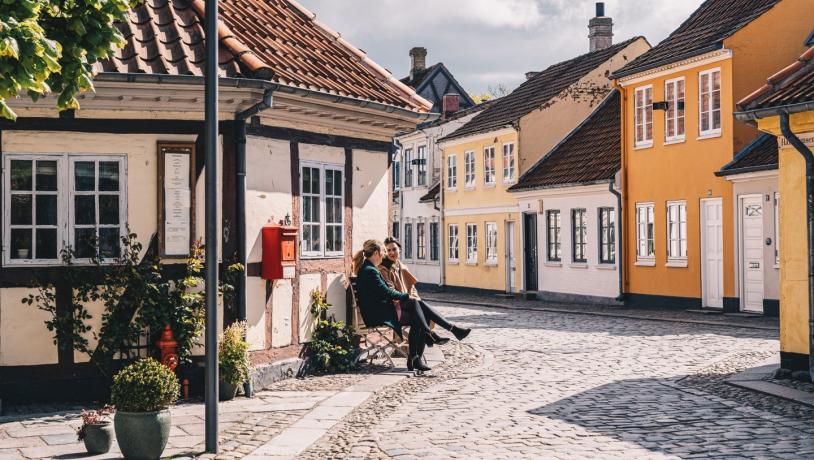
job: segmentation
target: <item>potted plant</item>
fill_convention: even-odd
[[[168,441],[171,424],[171,415],[168,407],[178,399],[180,387],[177,377],[172,371],[152,358],[143,358],[126,367],[114,376],[111,399],[117,410],[114,420],[116,437],[123,456],[128,459],[159,459]]]
[[[247,381],[249,377],[249,357],[248,353],[249,345],[245,339],[246,327],[246,322],[235,322],[225,329],[219,340],[219,370],[220,374],[219,387],[219,400],[224,401],[230,400],[235,397],[238,387]]]
[[[77,430],[77,434],[78,440],[83,441],[87,451],[89,454],[96,455],[109,452],[112,445],[114,435],[110,417],[115,411],[114,407],[110,405],[106,405],[102,408],[97,410],[83,411],[81,415],[82,419],[82,424]]]

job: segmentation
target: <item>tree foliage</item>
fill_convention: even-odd
[[[124,38],[113,24],[115,20],[126,20],[128,8],[141,0],[0,0],[0,117],[15,120],[16,115],[6,102],[25,93],[34,100],[52,92],[58,95],[57,105],[60,110],[79,108],[76,96],[83,91],[92,90],[93,63],[112,57],[114,47],[124,46]]]

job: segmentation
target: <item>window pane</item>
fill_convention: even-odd
[[[119,186],[120,175],[119,170],[119,162],[99,162],[99,191],[119,191]]]
[[[334,184],[334,195],[337,196],[342,196],[343,194],[343,189],[342,172],[336,171],[334,173],[335,177]]]
[[[32,195],[27,194],[23,195],[15,195],[11,195],[11,225],[32,225]]]
[[[57,226],[57,195],[36,195],[36,225],[50,225]]]
[[[30,259],[32,255],[32,230],[28,229],[11,229],[11,259]]]
[[[119,228],[99,228],[99,243],[100,253],[103,258],[117,258],[120,254],[120,241]]]
[[[28,191],[32,190],[33,183],[32,178],[32,161],[26,160],[11,160],[11,190],[20,191]]]
[[[304,251],[312,251],[310,235],[311,233],[311,226],[307,225],[303,225],[303,231],[302,242],[304,249]]]
[[[80,196],[75,196],[75,225],[96,225],[95,208],[95,196]]]
[[[325,186],[326,194],[330,194],[333,193],[334,187],[334,175],[333,171],[327,170],[326,171],[325,180],[326,188]]]
[[[77,258],[90,258],[95,255],[96,237],[94,228],[80,228],[75,230],[75,235],[74,246]]]
[[[36,189],[39,191],[57,191],[57,161],[36,161]]]
[[[321,189],[320,184],[320,170],[313,168],[311,176],[311,193],[315,194],[319,194]]]
[[[335,223],[342,223],[343,219],[342,200],[337,198],[333,200],[334,208],[334,215],[336,219]]]
[[[119,225],[119,195],[99,195],[99,223],[105,225]]]
[[[334,236],[335,228],[331,226],[327,226],[326,229],[326,251],[335,251],[334,246]]]
[[[36,259],[57,259],[57,229],[49,229],[36,229]]]
[[[82,161],[78,161],[74,163],[75,173],[75,191],[95,191],[95,166],[94,162]]]
[[[321,235],[321,228],[318,226],[312,226],[312,247],[314,251],[323,251],[320,243]]]
[[[303,186],[302,193],[311,193],[311,168],[303,168],[302,174],[303,174],[302,180]]]

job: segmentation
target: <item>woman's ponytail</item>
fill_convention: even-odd
[[[363,250],[358,250],[354,255],[352,259],[352,271],[354,275],[358,275],[358,273],[364,261],[364,257]]]
[[[359,270],[361,269],[362,265],[367,258],[371,257],[374,253],[378,252],[383,253],[383,244],[377,240],[366,240],[363,246],[363,249],[355,253],[352,260],[352,270],[354,275],[358,275]]]

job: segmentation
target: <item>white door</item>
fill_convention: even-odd
[[[763,205],[763,195],[741,196],[740,203],[740,234],[741,288],[740,292],[742,310],[763,313],[764,288]]]
[[[506,231],[505,236],[506,248],[505,252],[506,256],[506,290],[508,293],[512,293],[516,292],[515,276],[516,268],[516,260],[514,251],[515,243],[515,222],[511,221],[506,221]]]
[[[723,224],[722,201],[719,197],[715,199],[706,199],[701,201],[702,215],[701,223],[702,251],[702,298],[704,307],[723,308]]]

